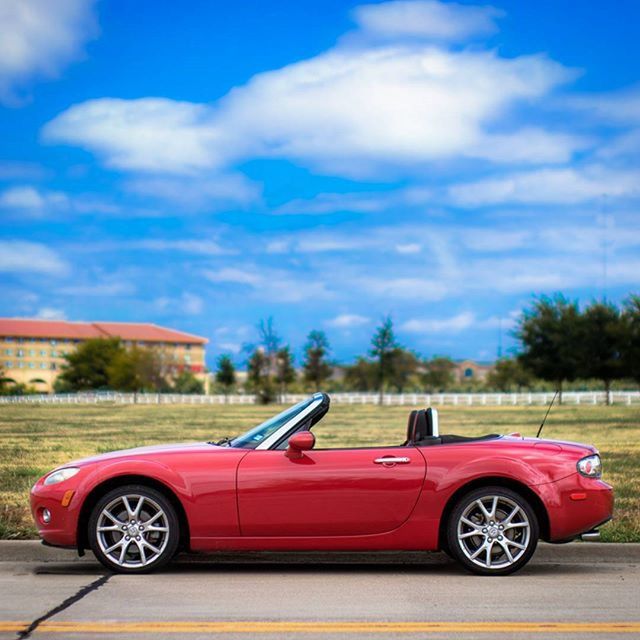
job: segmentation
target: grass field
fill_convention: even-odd
[[[202,441],[240,433],[277,411],[276,407],[167,405],[159,406],[114,405],[110,406],[0,406],[0,538],[36,538],[28,508],[28,491],[35,480],[53,467],[75,458],[113,450],[156,443]],[[593,444],[599,448],[604,461],[604,479],[615,486],[616,493],[615,521],[602,529],[603,539],[610,541],[640,541],[640,408],[623,406],[603,407],[586,406],[568,407],[554,407],[543,433],[548,438],[575,440]],[[384,445],[403,442],[409,407],[346,406],[336,405],[315,431],[319,446]],[[440,411],[441,432],[474,435],[491,432],[506,433],[518,431],[525,435],[534,435],[544,412],[544,407],[442,407]]]

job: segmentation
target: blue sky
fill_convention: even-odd
[[[584,303],[604,295],[617,302],[640,289],[640,45],[637,35],[640,5],[632,0],[501,2],[490,5],[412,0],[366,4],[346,1],[192,2],[187,5],[168,1],[4,0],[0,13],[0,238],[1,316],[157,322],[210,337],[210,365],[220,352],[231,352],[242,363],[241,345],[255,340],[257,320],[270,316],[298,355],[310,329],[326,330],[336,358],[346,361],[365,351],[379,318],[391,312],[401,342],[423,354],[494,359],[500,340],[505,353],[515,344],[509,333],[520,310],[536,295],[560,291]]]

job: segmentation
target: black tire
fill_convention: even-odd
[[[448,549],[452,556],[468,570],[478,575],[507,575],[518,571],[528,562],[535,552],[539,536],[539,524],[534,510],[528,501],[520,494],[508,488],[497,486],[488,486],[473,490],[460,498],[455,505],[449,517],[446,527]]]
[[[98,560],[107,568],[117,573],[146,573],[157,570],[167,564],[177,552],[180,536],[179,521],[173,506],[164,494],[152,488],[142,485],[124,485],[108,492],[97,501],[89,517],[87,536],[91,549]]]

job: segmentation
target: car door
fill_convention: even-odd
[[[308,450],[299,459],[291,459],[281,450],[255,450],[246,455],[239,464],[237,482],[240,527],[243,536],[338,536],[375,534],[393,530],[408,519],[416,503],[423,485],[426,468],[425,459],[416,447],[390,447],[385,448]]]

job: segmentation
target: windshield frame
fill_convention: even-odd
[[[315,412],[325,401],[326,396],[322,393],[317,393],[309,398],[288,407],[282,411],[233,439],[229,442],[229,446],[241,449],[254,450],[264,450],[269,449],[281,441],[288,433],[307,420],[309,416]],[[304,405],[304,403],[308,403],[299,411],[254,447],[238,446],[234,445],[235,441],[252,432],[266,426],[288,412],[298,405]]]

